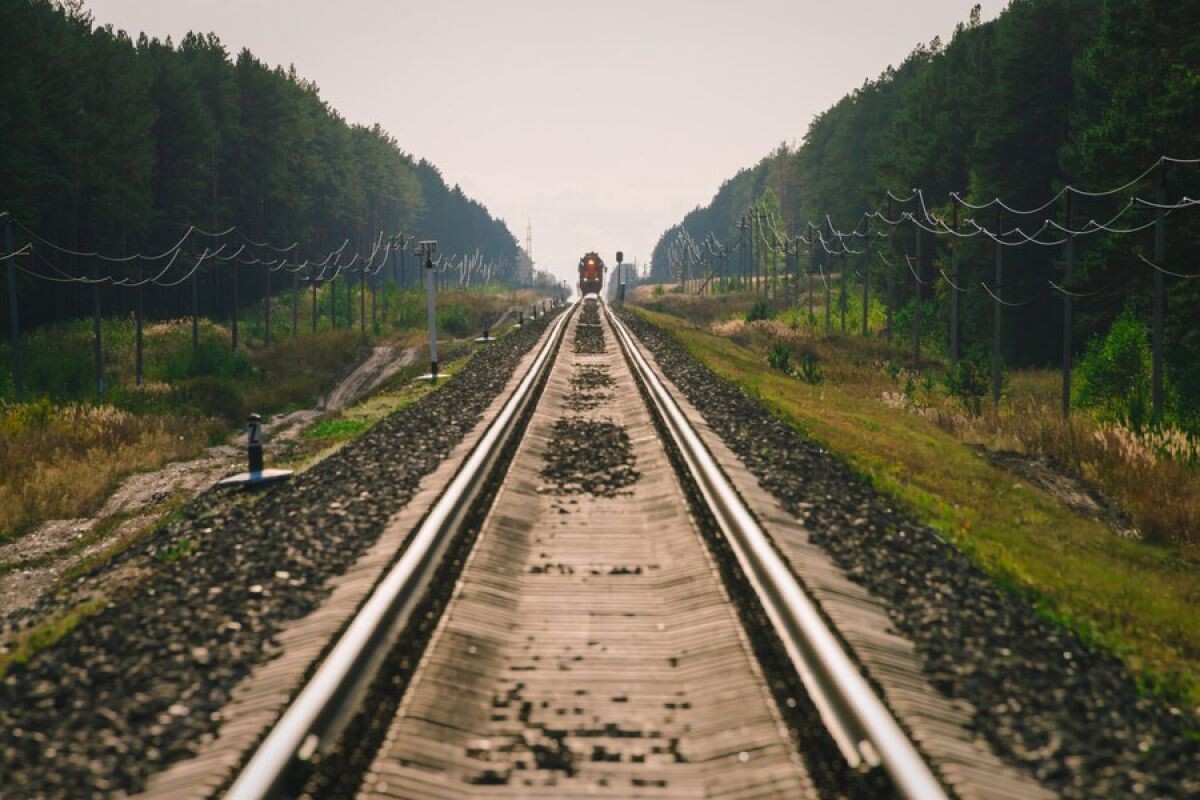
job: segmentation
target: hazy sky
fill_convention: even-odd
[[[973,0],[820,0],[740,0],[502,0],[86,0],[98,23],[177,40],[187,30],[215,31],[233,53],[246,46],[269,64],[291,64],[320,86],[323,97],[353,123],[382,123],[407,151],[436,163],[450,185],[456,183],[505,221],[523,243],[527,219],[532,223],[534,257],[539,267],[568,278],[583,251],[597,249],[608,261],[618,249],[645,262],[660,233],[695,205],[707,203],[723,179],[754,163],[781,142],[799,142],[811,118],[868,78],[903,59],[916,43],[947,35],[969,14]],[[982,0],[984,20],[996,16],[1007,0]]]

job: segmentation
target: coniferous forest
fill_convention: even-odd
[[[755,258],[762,273],[790,269],[778,243],[800,237],[826,246],[799,247],[794,272],[839,270],[838,250],[849,250],[850,283],[869,279],[873,295],[891,305],[893,334],[903,340],[918,312],[926,334],[925,348],[946,354],[952,249],[957,249],[961,356],[988,367],[997,293],[1005,303],[1002,356],[1005,367],[1057,366],[1061,355],[1065,288],[1073,298],[1070,347],[1079,356],[1119,319],[1135,321],[1148,342],[1151,332],[1156,227],[1154,202],[1166,201],[1163,250],[1165,392],[1176,421],[1194,429],[1200,422],[1200,334],[1193,322],[1200,303],[1195,255],[1200,244],[1200,211],[1191,206],[1200,191],[1200,62],[1197,3],[1168,0],[1016,0],[995,20],[981,23],[978,6],[947,42],[935,39],[814,118],[798,147],[783,146],[724,183],[713,198],[663,234],[653,254],[653,276],[666,282],[680,279],[680,240],[729,247],[739,238],[739,221],[753,209],[766,213],[779,235],[773,244],[753,224]],[[709,257],[713,248],[697,244],[688,256],[693,273],[737,269],[736,258]],[[995,240],[978,228],[1004,239],[1004,279],[994,281]],[[781,102],[805,85],[780,79]],[[1073,238],[1073,271],[1065,274],[1065,241]]]
[[[0,0],[0,172],[2,208],[14,218],[14,249],[37,235],[63,249],[42,247],[27,268],[40,274],[76,277],[122,269],[66,251],[97,252],[114,256],[167,251],[193,226],[214,232],[236,226],[242,239],[274,246],[298,243],[294,257],[319,259],[349,239],[348,253],[369,253],[380,236],[438,239],[441,253],[478,254],[496,266],[491,276],[512,280],[518,245],[506,225],[456,187],[447,186],[436,166],[409,154],[383,129],[349,123],[323,100],[316,85],[289,68],[268,66],[247,50],[232,54],[214,34],[190,33],[177,43],[97,26],[79,1]],[[89,286],[51,284],[22,272],[18,285],[23,330],[45,321],[90,315],[94,293]],[[228,292],[218,292],[216,269],[202,279],[201,314],[228,315]],[[148,314],[184,314],[187,293],[158,292]],[[103,308],[124,311],[130,292],[106,285],[102,289]],[[240,301],[251,302],[266,289],[261,280],[246,280]],[[271,247],[246,248],[244,258],[267,258]],[[209,242],[195,235],[184,250],[200,252]]]

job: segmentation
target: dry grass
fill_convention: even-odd
[[[193,420],[163,416],[140,416],[108,406],[71,405],[56,407],[45,401],[0,408],[0,542],[9,540],[44,519],[76,517],[99,505],[123,477],[134,472],[156,468],[169,461],[192,456],[205,446],[210,436],[208,426]]]
[[[1005,396],[997,408],[985,397],[977,414],[972,413],[955,397],[948,394],[941,379],[946,365],[936,358],[925,357],[922,371],[914,371],[911,351],[887,343],[882,339],[840,334],[825,336],[806,327],[794,327],[778,319],[751,322],[715,315],[710,308],[695,315],[707,330],[764,356],[775,342],[784,342],[796,355],[809,354],[820,362],[825,383],[864,397],[874,398],[887,407],[924,417],[963,442],[995,450],[1008,450],[1047,458],[1061,470],[1085,479],[1121,507],[1130,517],[1137,534],[1149,541],[1178,547],[1185,558],[1200,559],[1200,442],[1175,429],[1138,435],[1118,425],[1102,423],[1085,411],[1075,411],[1068,421],[1061,417],[1060,374],[1051,370],[1023,370],[1010,374]],[[713,298],[688,298],[668,304],[680,317]]]

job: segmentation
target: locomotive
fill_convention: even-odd
[[[602,287],[605,267],[604,262],[595,251],[586,253],[579,261],[579,282],[578,287],[581,295],[594,294],[599,295]]]

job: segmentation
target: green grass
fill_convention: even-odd
[[[797,428],[846,460],[851,467],[961,549],[1001,584],[1030,598],[1040,612],[1123,657],[1146,689],[1196,710],[1200,704],[1200,569],[1175,549],[1117,537],[1105,525],[1076,514],[1050,495],[991,465],[968,446],[927,418],[886,407],[874,394],[846,390],[828,381],[815,386],[766,367],[762,355],[748,346],[698,328],[674,316],[638,309],[637,313],[666,332],[720,376],[740,385]]]
[[[190,555],[195,549],[197,545],[193,540],[185,538],[173,544],[164,551],[154,555],[154,560],[160,563],[169,563],[177,561]]]
[[[0,677],[4,676],[11,665],[25,663],[38,652],[55,644],[86,620],[102,611],[109,604],[106,598],[92,598],[78,604],[69,610],[58,614],[40,623],[17,634],[8,640],[6,652],[0,652]]]
[[[323,420],[304,432],[306,438],[330,441],[344,441],[356,438],[372,426],[372,422],[365,419],[332,418]]]

